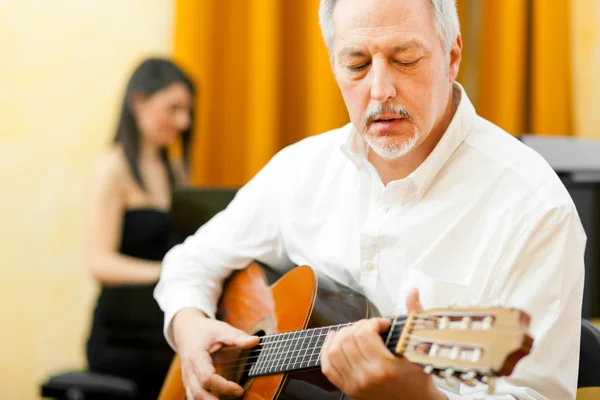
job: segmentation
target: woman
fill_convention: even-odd
[[[87,345],[88,366],[91,371],[126,377],[135,381],[142,399],[156,399],[174,354],[162,335],[162,313],[152,297],[153,288],[159,277],[163,257],[172,244],[169,215],[171,186],[186,182],[183,163],[169,160],[167,149],[178,137],[182,138],[185,159],[193,121],[194,86],[188,76],[169,60],[152,58],[141,63],[131,77],[126,90],[114,144],[103,154],[95,172],[87,254],[87,262],[92,276],[102,285]]]

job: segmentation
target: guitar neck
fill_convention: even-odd
[[[320,359],[322,347],[329,332],[336,331],[352,324],[350,323],[276,334],[262,336],[258,346],[252,351],[259,351],[258,356],[251,359],[248,363],[250,367],[249,376],[253,377],[316,368],[320,367]],[[389,350],[394,352],[405,326],[406,317],[400,317],[392,320],[391,329],[381,335],[383,342]]]

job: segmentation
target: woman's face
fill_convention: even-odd
[[[133,107],[136,117],[139,130],[143,139],[159,146],[168,146],[184,131],[189,128],[191,121],[191,112],[193,99],[191,93],[184,83],[179,82],[175,82],[148,97],[135,96],[133,103]]]

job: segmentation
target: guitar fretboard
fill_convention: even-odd
[[[250,367],[249,373],[250,377],[315,368],[319,367],[322,347],[329,332],[336,331],[352,324],[343,324],[270,335],[262,337],[259,344],[254,350],[259,351],[259,355],[255,361],[249,363]],[[391,330],[381,335],[387,348],[393,352],[404,327],[405,318],[398,318],[393,320]]]

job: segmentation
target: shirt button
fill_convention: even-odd
[[[366,264],[366,269],[370,271],[374,270],[375,269],[375,265],[371,262],[370,262]]]

